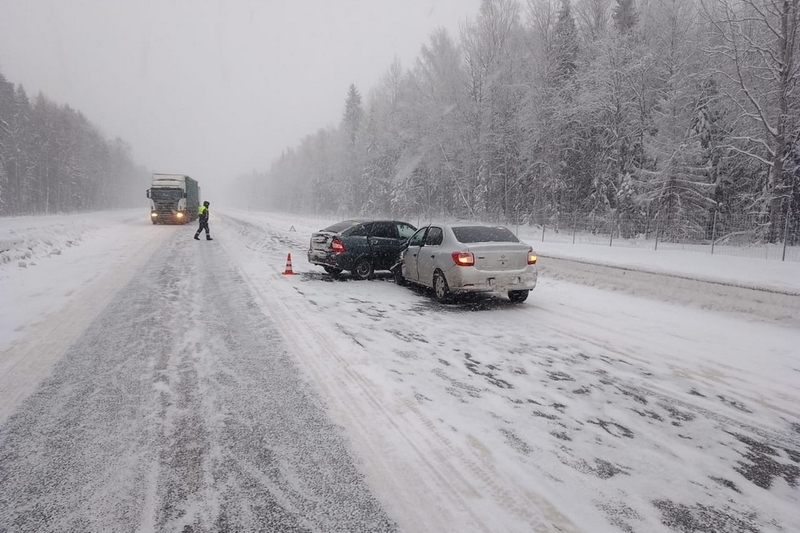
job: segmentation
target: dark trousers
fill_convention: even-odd
[[[194,237],[198,237],[203,230],[205,230],[207,239],[209,236],[210,238],[210,232],[207,220],[200,219],[199,222],[199,227]]]

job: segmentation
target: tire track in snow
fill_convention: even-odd
[[[438,532],[460,530],[492,532],[496,530],[498,517],[485,516],[474,509],[471,502],[489,498],[516,520],[522,531],[579,531],[574,525],[543,497],[522,491],[516,495],[495,480],[498,473],[468,456],[450,442],[426,416],[408,399],[398,398],[387,401],[379,387],[354,369],[347,360],[340,356],[333,342],[310,317],[310,310],[302,310],[288,303],[296,300],[288,294],[275,298],[275,287],[281,287],[281,274],[271,275],[270,295],[260,294],[262,308],[269,309],[285,335],[295,343],[291,348],[294,354],[312,374],[327,396],[335,402],[337,414],[345,424],[357,433],[360,445],[368,447],[367,459],[377,472],[371,477],[390,481],[391,491],[405,514],[407,530],[417,532]],[[466,517],[446,515],[418,519],[413,516],[413,509],[426,509],[430,504],[415,500],[426,493],[430,497],[445,498]],[[249,224],[237,224],[236,231],[240,236],[268,243],[282,242],[278,237],[254,237],[251,232],[270,233],[265,229]],[[409,433],[402,429],[408,426],[425,426],[425,433]],[[391,429],[378,432],[373,424],[375,420]],[[399,414],[413,419],[404,421],[402,426],[394,420]],[[397,460],[414,462],[398,469]],[[470,480],[461,474],[465,469],[473,475]],[[396,450],[393,454],[386,454],[388,449]],[[258,285],[249,279],[253,288]]]
[[[0,424],[6,419],[49,373],[64,353],[65,348],[81,334],[110,302],[116,293],[124,287],[149,260],[155,251],[164,244],[169,236],[174,234],[175,228],[155,235],[137,249],[132,250],[128,260],[123,263],[120,269],[108,273],[90,287],[78,298],[74,299],[63,309],[47,317],[33,328],[27,336],[0,353],[0,388],[3,400],[0,404]]]
[[[51,374],[0,428],[0,532],[118,531],[122,530],[216,532],[240,530],[391,532],[397,530],[371,494],[355,464],[341,431],[328,420],[323,404],[301,377],[272,321],[260,313],[246,286],[218,243],[195,242],[177,233],[170,243],[157,251],[139,274],[116,297],[66,352]]]

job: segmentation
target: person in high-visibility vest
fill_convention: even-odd
[[[210,205],[208,201],[204,201],[202,206],[198,207],[199,223],[199,227],[197,231],[194,236],[194,239],[199,240],[199,236],[201,232],[205,229],[206,235],[206,240],[213,240],[210,235],[210,232],[208,224],[209,212],[209,205]]]

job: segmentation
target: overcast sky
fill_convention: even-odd
[[[457,40],[459,24],[476,17],[481,0],[0,0],[0,71],[10,82],[23,85],[32,99],[40,90],[52,99],[82,111],[108,138],[121,137],[132,145],[134,160],[153,171],[191,174],[206,184],[252,170],[265,170],[284,148],[296,145],[304,136],[340,121],[349,84],[354,82],[364,97],[397,58],[408,69],[436,27],[446,27]]]

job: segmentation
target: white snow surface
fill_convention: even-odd
[[[537,242],[537,231],[520,228],[518,234],[540,254],[540,283],[523,305],[513,305],[501,295],[448,305],[437,304],[427,292],[396,285],[385,274],[369,281],[334,280],[304,259],[310,233],[337,221],[329,218],[230,210],[212,210],[212,242],[191,240],[195,227],[153,226],[142,209],[75,215],[0,219],[0,422],[6,419],[48,374],[68,345],[91,323],[167,237],[182,231],[201,261],[204,246],[221,246],[250,286],[263,313],[274,319],[299,367],[324,398],[332,420],[343,427],[376,496],[403,531],[503,531],[665,532],[676,531],[800,531],[800,263],[673,251]],[[295,275],[284,275],[289,253]]]

